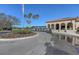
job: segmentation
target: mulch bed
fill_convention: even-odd
[[[18,38],[31,36],[35,35],[36,33],[24,34],[19,34],[11,33],[7,33],[9,34],[0,35],[0,38]]]

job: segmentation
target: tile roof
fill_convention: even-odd
[[[56,22],[63,21],[74,20],[76,20],[78,18],[79,18],[79,17],[72,18],[68,18],[70,17],[66,18],[58,19],[57,20],[47,21],[46,23]]]

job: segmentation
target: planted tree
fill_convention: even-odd
[[[3,13],[1,13],[0,16],[0,29],[7,29],[11,30],[13,26],[19,24],[19,20],[15,17],[7,15]]]

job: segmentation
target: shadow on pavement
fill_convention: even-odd
[[[54,47],[48,42],[49,43],[45,43],[46,49],[46,51],[45,55],[68,55],[70,54],[66,52],[58,49]]]

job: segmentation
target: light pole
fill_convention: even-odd
[[[22,4],[22,12],[24,16],[24,4]]]
[[[24,18],[24,4],[22,4],[22,8],[23,20]],[[23,24],[23,29],[24,27],[24,22]]]

